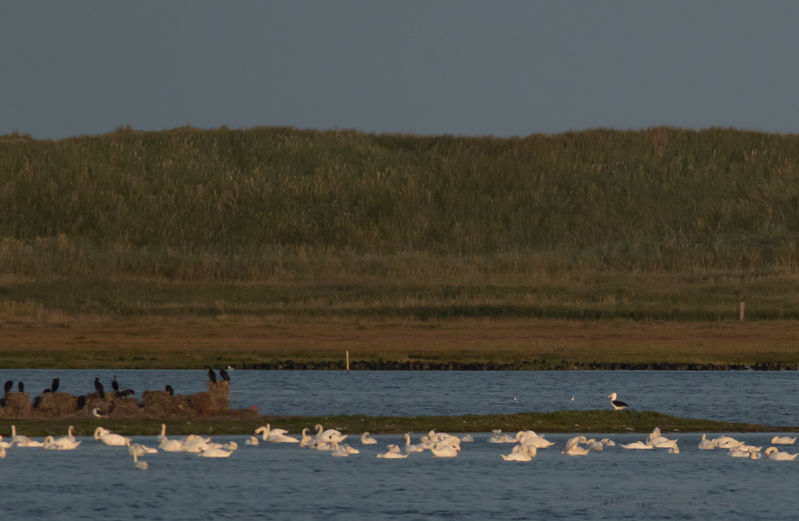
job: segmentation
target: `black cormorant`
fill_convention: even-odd
[[[104,389],[102,385],[99,380],[99,377],[96,377],[94,383],[95,388],[97,393],[100,397],[101,399],[105,399],[105,394]]]

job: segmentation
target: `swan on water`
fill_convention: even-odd
[[[138,459],[138,455],[134,453],[133,455],[133,459],[134,465],[137,469],[143,470],[147,470],[148,468],[148,463],[144,461],[139,461]]]
[[[520,445],[515,445],[512,449],[510,454],[500,454],[502,460],[507,461],[515,461],[528,462],[532,460],[536,455],[536,450],[534,447],[527,449]]]
[[[653,449],[653,447],[644,442],[640,441],[630,443],[626,444],[621,444],[621,447],[625,449],[642,450],[649,450]]]
[[[425,446],[421,444],[411,444],[410,433],[405,433],[404,435],[405,443],[406,441],[405,449],[407,453],[416,453],[425,451]]]
[[[231,450],[227,450],[220,448],[206,448],[202,450],[197,452],[198,457],[213,458],[225,458],[230,456],[234,452]]]
[[[502,433],[501,429],[492,429],[492,436],[488,440],[489,443],[516,443],[517,439],[505,433]]]
[[[434,457],[441,458],[453,458],[457,456],[460,451],[460,447],[450,443],[445,442],[440,442],[432,446],[430,450]]]
[[[394,444],[388,444],[386,453],[378,453],[375,457],[382,459],[403,459],[408,457],[408,454],[403,454],[398,446]]]
[[[771,444],[774,445],[781,444],[790,445],[796,443],[797,437],[778,436],[774,436],[771,441]]]
[[[563,450],[561,453],[570,456],[582,456],[587,455],[590,451],[590,449],[583,447],[580,444],[576,443],[568,447]]]
[[[149,447],[139,443],[133,443],[128,446],[128,451],[130,455],[135,457],[140,456],[147,454],[153,454],[158,452],[157,449]]]
[[[12,436],[11,440],[12,445],[19,447],[26,447],[30,448],[37,447],[43,447],[43,442],[37,441],[30,438],[26,436],[17,434],[15,425],[12,425],[11,428]]]
[[[94,432],[94,439],[102,441],[105,445],[112,446],[128,446],[130,442],[130,439],[121,435],[112,432],[102,427],[97,427]]]
[[[467,434],[462,434],[457,437],[463,442],[474,442],[474,439],[470,434],[466,433]]]
[[[614,410],[621,410],[625,409],[630,406],[623,401],[617,400],[617,393],[613,392],[607,397],[610,399],[610,403]]]
[[[796,459],[799,453],[791,453],[779,451],[777,447],[771,446],[765,450],[765,454],[768,459],[776,461],[791,461]]]
[[[718,443],[717,439],[711,440],[707,438],[704,432],[700,441],[697,447],[702,450],[713,450],[718,447]]]
[[[315,427],[317,431],[316,436],[317,439],[324,442],[332,442],[341,443],[346,439],[348,435],[343,435],[339,430],[331,429],[323,430],[323,426],[320,424],[316,424]]]
[[[265,426],[260,427],[255,430],[255,434],[262,434],[262,439],[263,441],[279,443],[298,443],[300,440],[294,437],[288,435],[288,431],[283,429],[276,428],[272,429],[270,424],[266,424]]]
[[[66,443],[57,443],[53,436],[48,436],[44,438],[43,445],[44,450],[72,450],[76,449],[81,442],[76,440],[72,441],[66,440]]]
[[[12,443],[4,441],[2,435],[0,435],[0,448],[10,448],[12,445]]]
[[[251,445],[255,446],[259,445],[259,441],[257,437],[255,436],[249,436],[245,441],[246,446],[247,445]]]
[[[375,439],[376,438],[370,437],[370,432],[366,431],[361,435],[361,443],[364,445],[370,445],[377,444],[377,440]]]
[[[6,457],[6,447],[2,446],[0,446],[0,459],[2,459]]]

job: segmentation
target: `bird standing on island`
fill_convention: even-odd
[[[228,381],[229,383],[230,379],[229,375],[227,372],[224,368],[220,368],[219,371],[219,373],[223,381]]]
[[[94,386],[97,393],[100,397],[101,399],[105,399],[105,394],[104,389],[101,383],[100,382],[99,377],[96,377],[94,381]]]
[[[12,390],[13,384],[13,380],[7,380],[4,385],[4,392],[7,393]]]
[[[209,379],[212,383],[216,383],[217,379],[215,374],[213,370],[210,366],[206,366],[206,367],[208,374]]]
[[[54,394],[58,389],[60,384],[60,382],[59,378],[54,378],[52,381],[50,389]]]
[[[612,401],[610,403],[614,410],[622,410],[630,406],[623,401],[617,400],[617,393],[614,392],[607,397]]]
[[[165,387],[165,391],[169,393],[170,396],[174,396],[174,390],[172,386],[168,384]]]
[[[21,380],[19,383],[18,381],[18,391],[21,393],[25,392],[24,391],[24,384]]]
[[[114,376],[111,383],[112,388],[115,392],[119,392],[119,385],[116,376]]]

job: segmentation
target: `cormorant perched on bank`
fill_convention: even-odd
[[[220,368],[219,371],[220,377],[221,375],[222,380],[230,382],[230,378],[227,372],[224,368]]]
[[[13,384],[13,380],[9,380],[5,382],[4,387],[4,392],[7,393],[12,390]]]
[[[84,408],[85,407],[86,401],[86,396],[84,395],[80,395],[79,397],[78,395],[77,405],[79,410]]]
[[[169,393],[171,395],[169,396],[174,396],[174,390],[172,386],[168,384],[165,387],[165,391]]]
[[[119,385],[115,375],[114,376],[111,383],[112,388],[115,392],[119,392]]]
[[[25,392],[24,391],[24,384],[21,380],[19,383],[18,381],[18,391],[21,393]]]
[[[99,377],[95,377],[94,384],[96,391],[102,400],[103,399],[105,398],[105,394],[104,389],[102,385],[99,380]]]
[[[213,370],[210,366],[206,366],[206,367],[208,374],[209,379],[212,383],[216,383],[217,379],[215,374]]]
[[[60,382],[59,378],[54,378],[52,381],[51,386],[50,388],[51,392],[55,393],[59,387],[60,383]]]

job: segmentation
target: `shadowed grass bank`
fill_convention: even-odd
[[[0,433],[9,437],[11,424],[16,425],[18,432],[30,436],[64,435],[69,425],[75,425],[75,434],[79,436],[91,436],[97,426],[102,426],[120,434],[150,436],[159,435],[161,423],[167,424],[167,436],[194,434],[217,435],[234,435],[253,434],[256,428],[266,424],[286,429],[295,434],[307,427],[312,434],[314,425],[318,423],[327,428],[334,428],[349,434],[359,434],[365,431],[376,434],[397,434],[407,432],[426,432],[432,429],[445,432],[490,432],[493,428],[509,432],[530,429],[542,433],[564,433],[579,432],[612,433],[651,432],[654,427],[659,427],[665,432],[779,432],[796,431],[799,427],[776,426],[682,418],[652,412],[591,410],[587,411],[563,411],[548,413],[523,413],[508,415],[422,416],[412,417],[378,417],[351,415],[310,417],[292,416],[263,416],[253,419],[195,419],[183,421],[137,420],[91,420],[83,419],[27,420],[0,419]]]

